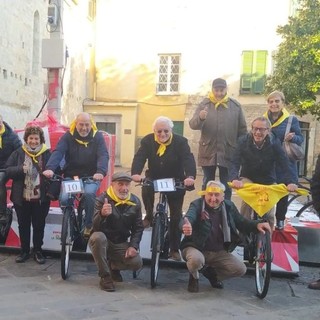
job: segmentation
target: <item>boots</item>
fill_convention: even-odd
[[[191,273],[189,276],[188,291],[194,293],[195,293],[199,292],[199,288],[198,279],[195,279],[192,275]]]
[[[213,288],[223,289],[223,283],[217,279],[217,275],[216,272],[213,267],[207,266],[201,271],[205,278],[206,277],[209,281],[210,283]]]

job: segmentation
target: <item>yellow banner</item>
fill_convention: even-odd
[[[243,187],[239,189],[236,189],[236,194],[246,203],[261,217],[266,213],[272,209],[280,199],[289,194],[289,192],[285,184],[264,185],[253,183],[245,183]],[[307,195],[309,191],[299,188],[294,192],[303,195]],[[232,183],[228,182],[229,186],[233,188]]]

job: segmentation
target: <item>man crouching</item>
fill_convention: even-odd
[[[246,268],[244,263],[231,253],[239,242],[239,232],[245,234],[252,232],[263,232],[267,231],[271,232],[270,226],[268,222],[260,223],[257,221],[249,220],[241,216],[234,203],[228,200],[224,200],[224,196],[225,186],[218,181],[209,181],[204,191],[198,193],[203,196],[191,202],[190,206],[181,224],[182,230],[184,237],[181,243],[182,257],[186,261],[189,274],[188,292],[198,292],[199,288],[198,281],[200,272],[208,279],[212,287],[222,289],[223,285],[222,280],[233,277],[239,277],[245,274]]]

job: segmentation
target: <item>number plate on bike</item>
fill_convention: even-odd
[[[154,185],[154,190],[157,192],[167,192],[174,191],[176,190],[175,185],[175,179],[171,178],[167,178],[165,179],[161,179],[155,180],[153,181]]]
[[[68,194],[72,194],[83,193],[83,185],[82,180],[65,180],[67,181],[62,181],[63,192]]]

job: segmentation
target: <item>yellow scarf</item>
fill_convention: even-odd
[[[228,107],[227,103],[229,98],[228,95],[225,95],[225,97],[223,99],[219,100],[215,97],[214,93],[211,91],[208,96],[208,97],[213,104],[214,104],[216,109],[217,109],[219,105],[221,105],[226,108],[228,108]]]
[[[281,124],[284,120],[288,118],[290,114],[289,113],[284,107],[282,110],[281,110],[283,114],[282,115],[276,122],[272,124],[272,128],[277,126]],[[268,112],[269,111],[265,112],[263,116],[267,118],[268,118]]]
[[[207,194],[208,193],[223,193],[223,191],[220,187],[216,187],[210,186],[208,187],[204,190],[198,192],[199,195],[202,196]]]
[[[90,116],[91,124],[93,132],[93,138],[98,130],[94,121],[91,115]],[[76,130],[76,118],[75,121],[74,119],[70,125],[70,129],[69,130],[72,136],[74,135],[74,131]],[[78,143],[84,145],[86,148],[90,142],[91,141],[83,141],[79,139],[75,139]]]
[[[236,194],[246,203],[261,217],[266,213],[271,210],[280,199],[289,194],[289,192],[285,184],[265,185],[254,183],[245,183],[243,187],[244,188],[236,189]],[[308,191],[299,187],[295,192],[302,195],[307,195]],[[233,183],[228,183],[231,188]]]
[[[160,158],[164,153],[165,153],[166,149],[167,146],[171,144],[173,136],[172,132],[169,139],[167,142],[163,143],[160,142],[157,137],[155,133],[154,136],[154,140],[160,145],[157,151],[157,156],[158,154]]]
[[[2,148],[2,135],[4,134],[5,130],[5,126],[6,125],[2,124],[2,127],[0,131],[0,148]]]
[[[116,202],[115,206],[122,205],[129,205],[136,206],[136,203],[130,201],[131,194],[129,193],[127,198],[125,199],[120,199],[120,198],[116,196],[112,187],[113,186],[109,186],[106,192],[112,200]]]
[[[38,163],[38,160],[36,158],[46,151],[48,149],[46,145],[44,144],[43,143],[42,147],[38,153],[34,154],[31,153],[27,150],[25,145],[22,146],[22,148],[27,155],[31,158],[32,158],[35,163]]]

